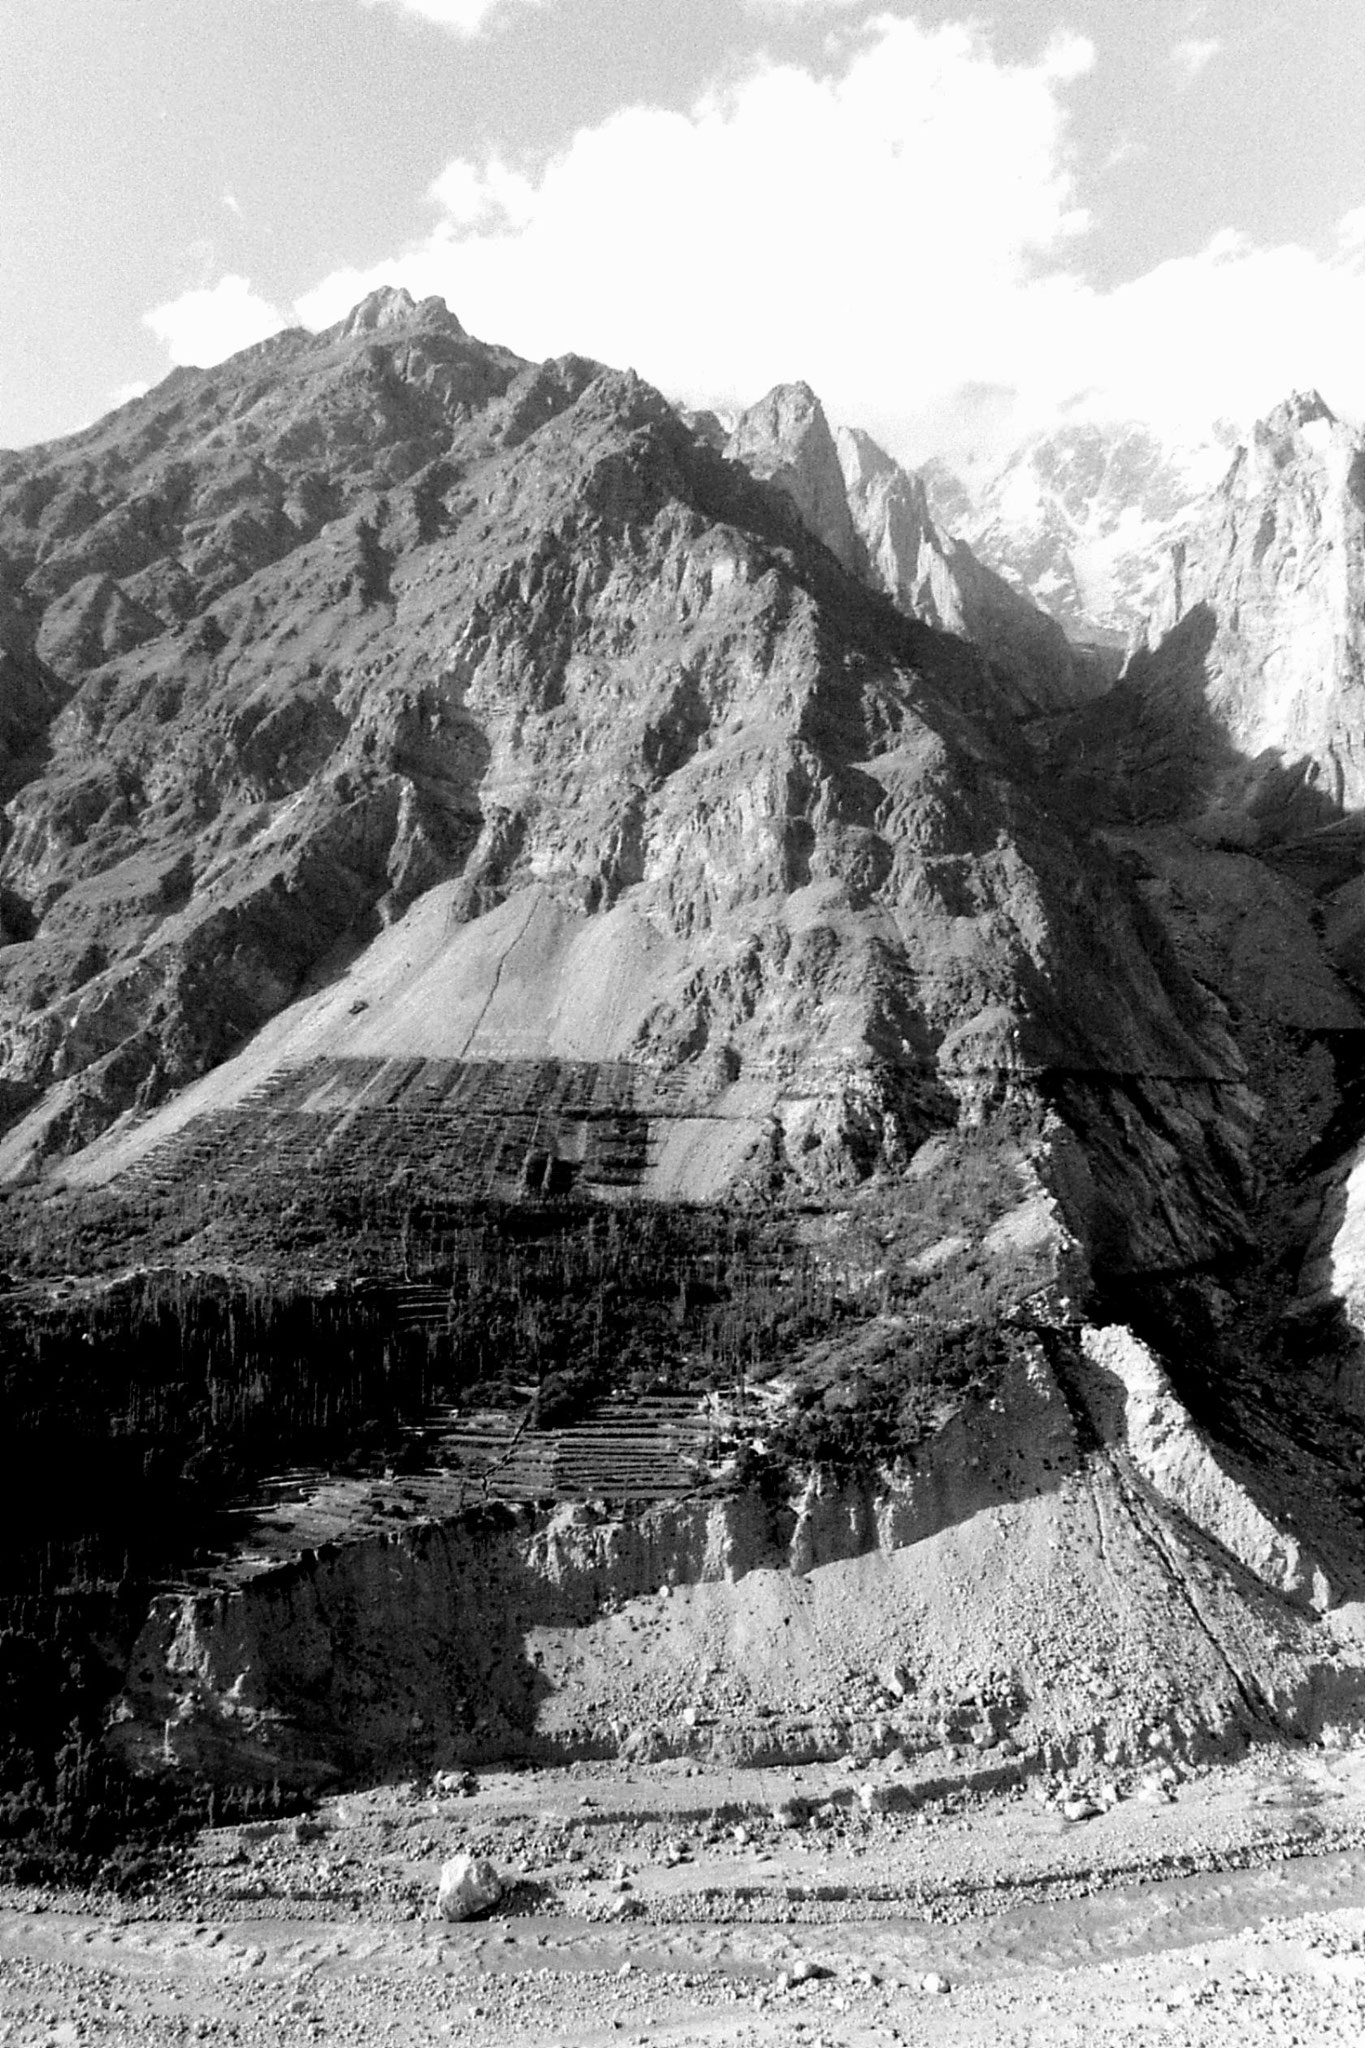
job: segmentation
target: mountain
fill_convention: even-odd
[[[1365,669],[1365,439],[1338,419],[1316,392],[1294,395],[1258,424],[1186,537],[1172,548],[1142,648],[1130,666],[1135,686],[1151,697],[1179,698],[1206,719],[1212,746],[1233,748],[1237,765],[1216,776],[1216,799],[1250,820],[1291,807],[1300,819],[1323,821],[1360,808],[1365,794],[1365,749],[1360,728],[1360,691]]]
[[[1034,435],[991,473],[967,482],[940,463],[929,463],[922,473],[935,515],[1078,641],[1124,646],[1142,626],[1166,549],[1226,465],[1232,451],[1222,438],[1189,448],[1167,443],[1140,423],[1086,424]]]
[[[0,459],[5,804],[0,852],[0,1081],[5,1439],[57,1519],[8,1531],[25,1600],[98,1551],[127,1561],[101,1635],[109,1685],[68,1701],[69,1663],[23,1709],[153,1771],[173,1758],[230,1784],[495,1756],[598,1756],[607,1742],[757,1756],[753,1700],[784,1757],[847,1753],[847,1631],[914,1663],[905,1742],[956,1747],[961,1696],[1033,1766],[1210,1751],[1259,1731],[1312,1737],[1365,1705],[1352,1611],[1364,1592],[1357,1071],[1365,1019],[1351,917],[1362,868],[1350,778],[1266,769],[1274,733],[1349,758],[1356,460],[1335,424],[1307,406],[1265,426],[1189,551],[1159,631],[1115,687],[931,515],[924,488],[861,434],[834,435],[807,386],[783,386],[732,424],[685,417],[636,376],[574,356],[534,365],[469,336],[441,302],[380,291],[325,334],[287,333],[210,371],[185,370],[77,437]],[[648,1728],[618,1658],[590,1696],[572,1646],[663,1583],[697,1602]],[[775,1584],[810,1600],[809,1698],[792,1700],[782,1629],[754,1619]],[[703,1737],[673,1709],[696,1697],[704,1648],[730,1689]],[[60,1776],[34,1730],[0,1771]],[[203,1562],[225,1503],[247,1533]]]
[[[1015,709],[1055,708],[1098,691],[1106,679],[1098,665],[1072,649],[1058,624],[980,562],[965,543],[939,531],[930,515],[923,486],[861,430],[841,427],[833,434],[819,401],[807,385],[781,385],[739,418],[724,445],[727,454],[784,492],[806,525],[850,571],[891,599],[903,613],[973,643],[995,666],[1003,689],[1015,693]]]
[[[1023,692],[1023,706],[1053,709],[1100,692],[1108,679],[1099,664],[1072,647],[1056,621],[987,566],[964,541],[942,531],[931,517],[926,489],[861,430],[841,429],[838,438],[847,491],[872,578],[905,612],[972,642]]]
[[[300,997],[309,1043],[334,1053],[588,1056],[705,1073],[717,1103],[740,1102],[734,1146],[753,1148],[773,1118],[785,1171],[819,1183],[904,1155],[961,1100],[988,1098],[1021,1069],[1216,1071],[1221,1055],[1163,989],[1116,882],[1033,805],[1007,686],[965,647],[872,601],[796,512],[791,477],[823,459],[814,497],[850,557],[853,533],[832,441],[808,395],[775,402],[733,437],[768,480],[708,448],[647,386],[576,358],[532,368],[470,340],[443,308],[387,295],[318,339],[286,335],[217,372],[184,374],[90,434],[26,458],[0,485],[0,541],[27,608],[33,658],[67,695],[40,762],[10,803],[0,876],[18,933],[0,959],[11,1164],[81,1143],[209,1070]],[[254,1043],[240,1064],[244,1087],[264,1057]],[[798,459],[780,454],[795,421]]]
[[[725,453],[757,477],[775,484],[791,501],[803,522],[829,549],[850,573],[858,573],[862,559],[846,495],[839,455],[822,406],[807,384],[776,386],[767,396],[740,416],[725,445]]]

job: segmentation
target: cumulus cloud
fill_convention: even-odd
[[[1342,253],[1348,257],[1365,255],[1365,205],[1351,210],[1342,217],[1337,225],[1337,240]]]
[[[176,299],[147,312],[142,320],[166,349],[173,365],[213,366],[238,351],[270,336],[288,324],[284,314],[252,290],[248,278],[229,272],[212,287],[189,290]]]
[[[1194,256],[1168,261],[1108,294],[1085,293],[1074,366],[1079,379],[1083,350],[1103,366],[1103,397],[1108,409],[1140,413],[1177,431],[1222,416],[1247,424],[1294,389],[1317,386],[1337,409],[1355,417],[1365,414],[1365,371],[1357,339],[1365,313],[1365,242],[1330,261],[1297,244],[1261,248],[1245,236],[1227,229]]]
[[[537,191],[533,183],[494,157],[482,169],[462,159],[451,162],[430,186],[427,197],[439,207],[448,225],[455,229],[514,230],[526,228],[536,215]]]
[[[999,61],[982,33],[956,26],[935,30],[884,15],[851,36],[833,76],[766,61],[684,113],[640,107],[619,111],[540,167],[458,158],[431,186],[432,231],[377,266],[332,273],[298,302],[304,324],[326,326],[382,282],[443,296],[471,331],[538,359],[572,350],[635,369],[672,395],[705,404],[750,403],[779,380],[807,378],[835,418],[864,425],[904,459],[1001,453],[1019,436],[1064,418],[1138,418],[1176,434],[1198,433],[1218,418],[1247,422],[1297,386],[1315,385],[1347,416],[1365,416],[1365,206],[1344,216],[1328,256],[1301,246],[1259,247],[1234,231],[1112,288],[1085,278],[1087,214],[1067,127],[1068,96],[1095,56],[1084,38],[1061,37],[1030,64]],[[170,324],[183,351],[198,301],[255,306],[258,320],[233,346],[283,324],[238,278],[186,298]]]
[[[1171,60],[1184,83],[1191,83],[1220,52],[1223,47],[1221,40],[1216,38],[1186,38],[1177,42],[1171,49]]]
[[[512,5],[529,6],[544,4],[544,0],[361,0],[366,7],[392,6],[411,16],[437,25],[459,35],[470,37],[480,34],[496,14],[507,11]]]
[[[307,325],[327,325],[378,283],[405,283],[416,296],[439,292],[471,329],[538,357],[572,349],[633,366],[664,388],[717,400],[751,398],[779,379],[806,376],[842,414],[884,424],[951,383],[998,377],[1003,323],[1039,265],[1053,263],[1086,227],[1068,160],[1063,92],[1094,60],[1093,46],[1078,36],[1059,37],[1033,64],[998,64],[981,35],[957,25],[931,31],[882,15],[831,78],[767,61],[686,113],[632,107],[577,135],[564,152],[531,176],[496,161],[451,163],[431,191],[440,217],[429,235],[376,267],[332,274],[298,304]]]

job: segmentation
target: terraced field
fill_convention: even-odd
[[[411,1200],[447,1203],[556,1196],[613,1200],[643,1188],[668,1124],[724,1123],[688,1103],[682,1082],[628,1064],[549,1060],[477,1061],[325,1057],[278,1072],[234,1107],[205,1113],[144,1156],[119,1179],[120,1191],[130,1198],[163,1195],[178,1185],[220,1176],[240,1182],[265,1174],[288,1185],[324,1175],[332,1185],[353,1181],[370,1189],[387,1187]]]
[[[581,1419],[557,1428],[528,1427],[527,1418],[499,1410],[443,1410],[408,1429],[407,1471],[356,1479],[312,1466],[293,1467],[270,1475],[222,1512],[222,1525],[229,1544],[221,1558],[190,1573],[185,1583],[233,1585],[263,1569],[325,1545],[353,1541],[407,1522],[449,1518],[485,1502],[599,1501],[614,1506],[679,1499],[717,1481],[734,1441],[737,1419],[730,1407],[691,1397],[607,1398]]]
[[[656,1500],[676,1497],[699,1486],[717,1461],[724,1428],[718,1412],[689,1397],[645,1396],[605,1399],[588,1418],[559,1430],[524,1429],[506,1412],[491,1411],[452,1418],[437,1447],[441,1461],[488,1497],[515,1500]]]

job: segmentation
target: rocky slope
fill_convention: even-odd
[[[1174,547],[1142,649],[1131,666],[1134,683],[1150,700],[1162,700],[1193,729],[1205,770],[1205,789],[1219,809],[1275,832],[1326,823],[1360,807],[1365,786],[1358,706],[1365,610],[1365,442],[1313,393],[1296,395],[1259,424],[1186,539]]]
[[[727,454],[784,492],[806,525],[854,575],[889,597],[903,613],[972,643],[994,665],[1001,690],[1024,715],[1038,708],[1053,709],[1098,692],[1106,678],[1098,663],[1073,649],[1056,622],[977,558],[971,548],[934,524],[923,486],[861,430],[842,427],[832,434],[820,402],[807,385],[778,386],[740,418],[723,445]]]
[[[1045,1074],[1104,1073],[1194,1093],[1227,1137],[1239,1114],[1227,1043],[1148,929],[1118,870],[1034,801],[1013,684],[962,646],[871,600],[793,512],[786,484],[761,484],[698,440],[647,386],[576,359],[528,369],[468,338],[442,307],[381,294],[324,337],[285,336],[212,373],[185,373],[88,435],[10,463],[0,504],[0,542],[25,595],[33,658],[66,698],[40,763],[9,804],[0,874],[17,936],[0,955],[9,1169],[90,1138],[127,1108],[145,1109],[249,1043],[225,1088],[249,1089],[304,1036],[310,1053],[592,1057],[696,1074],[696,1097],[774,1134],[780,1168],[817,1187],[906,1159],[927,1134]],[[1220,1177],[1196,1133],[1188,1170],[1212,1193]],[[798,406],[806,446],[819,453],[822,419]],[[253,1035],[281,1012],[283,1038]]]
[[[856,429],[840,429],[838,444],[849,499],[863,544],[869,578],[909,614],[964,638],[980,649],[1019,690],[1021,710],[1057,708],[1100,693],[1109,677],[1097,659],[1071,646],[1058,623],[980,559],[966,542],[939,528],[931,515],[924,483],[901,468],[866,434]]]

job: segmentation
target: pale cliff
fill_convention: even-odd
[[[748,468],[755,477],[772,483],[786,495],[804,523],[852,574],[859,570],[861,559],[834,439],[821,404],[808,385],[799,383],[778,386],[740,416],[725,444],[725,453]]]
[[[1136,689],[1183,726],[1186,746],[1199,771],[1197,789],[1223,833],[1271,837],[1330,822],[1365,801],[1365,743],[1360,710],[1365,669],[1365,442],[1314,393],[1295,395],[1259,423],[1172,553],[1160,598],[1129,672]]]
[[[1362,1678],[1310,1609],[1292,1566],[1298,1548],[1212,1460],[1186,1414],[1127,1331],[1104,1331],[1092,1357],[1070,1355],[1063,1379],[1035,1344],[990,1399],[962,1412],[911,1467],[840,1478],[817,1472],[785,1499],[749,1494],[627,1510],[605,1502],[478,1511],[327,1549],[212,1590],[160,1595],[133,1649],[112,1740],[142,1763],[199,1767],[221,1778],[314,1781],[325,1772],[412,1769],[498,1757],[697,1756],[758,1764],[966,1742],[1014,1756],[1145,1762],[1154,1744],[1199,1756],[1259,1726],[1302,1738],[1360,1710]],[[1127,1423],[1105,1406],[1115,1362],[1129,1381]],[[1210,1535],[1191,1516],[1202,1490],[1215,1500]],[[1207,1570],[1209,1555],[1245,1565]]]

